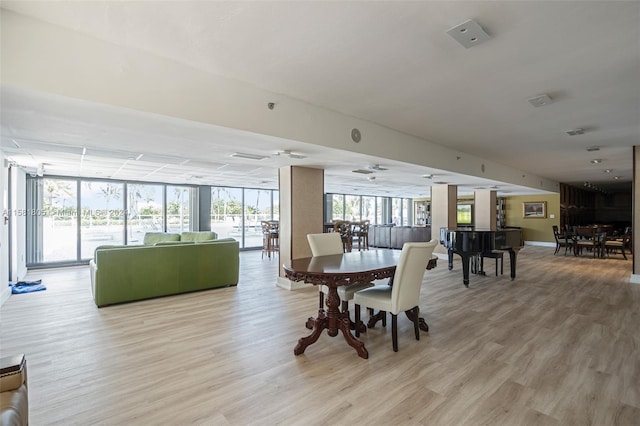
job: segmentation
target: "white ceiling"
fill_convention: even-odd
[[[553,180],[581,185],[585,180],[607,188],[617,175],[628,186],[632,179],[632,146],[640,144],[640,2],[583,1],[441,2],[300,2],[112,1],[70,2],[2,1],[3,8],[93,36],[128,49],[143,50],[218,75],[224,76],[394,129],[419,138]],[[458,184],[462,193],[498,184],[499,194],[541,192],[507,183],[492,181],[270,137],[104,105],[2,85],[2,149],[17,162],[32,168],[45,162],[45,173],[157,181],[276,188],[278,165],[295,164],[325,168],[326,191],[415,197],[427,195],[431,180]],[[467,50],[445,32],[469,18],[477,21],[492,38]],[[238,151],[266,154],[269,158],[261,161],[232,159],[229,154]],[[554,102],[535,109],[526,99],[546,92]],[[351,172],[355,169],[366,169],[375,163],[389,169],[365,176]],[[306,159],[290,159],[273,153],[288,149],[307,155]],[[567,136],[566,130],[584,128],[584,136]],[[438,175],[432,180],[419,177],[433,172]],[[598,152],[586,152],[591,145],[601,147]],[[589,163],[595,157],[604,160],[599,165]]]

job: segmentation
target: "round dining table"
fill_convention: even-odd
[[[312,331],[310,335],[299,339],[294,351],[295,356],[303,353],[307,347],[317,341],[323,330],[327,329],[329,336],[335,337],[340,330],[348,344],[354,348],[360,357],[367,359],[368,354],[363,342],[358,339],[351,333],[349,313],[340,311],[340,298],[337,290],[340,286],[363,282],[370,282],[381,279],[392,278],[400,257],[401,250],[380,249],[345,253],[336,255],[320,256],[295,259],[283,264],[285,277],[293,281],[301,281],[314,285],[324,285],[328,287],[329,291],[325,301],[326,309],[319,309],[317,317],[308,319],[307,323],[312,325]],[[437,260],[436,256],[431,257],[427,270],[435,267]]]

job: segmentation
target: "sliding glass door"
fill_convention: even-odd
[[[88,259],[92,258],[96,247],[106,244],[113,245],[124,245],[124,223],[125,219],[124,198],[124,184],[115,182],[91,181],[84,181],[81,185],[80,199],[81,207],[81,230],[80,234],[81,254],[81,259]]]
[[[149,184],[129,183],[127,186],[127,210],[128,214],[127,229],[127,242],[131,245],[142,244],[146,232],[164,232],[164,215],[163,211],[164,199],[164,186],[159,184]]]
[[[43,204],[42,215],[37,215],[40,220],[40,230],[42,234],[42,248],[38,262],[42,263],[76,261],[78,254],[78,244],[77,240],[78,226],[77,181],[73,180],[51,179],[40,179],[38,185]]]

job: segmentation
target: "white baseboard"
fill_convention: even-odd
[[[1,306],[10,298],[11,294],[11,290],[7,285],[7,287],[1,290],[0,293],[0,306]]]
[[[525,241],[525,245],[538,246],[550,247],[554,247],[556,246],[555,242],[550,242],[532,241]]]
[[[638,274],[631,274],[630,279],[630,283],[636,284],[640,284],[640,275]]]

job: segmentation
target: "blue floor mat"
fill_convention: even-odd
[[[20,281],[16,283],[8,283],[11,288],[12,294],[20,294],[29,293],[33,292],[46,290],[46,286],[41,283],[42,280],[38,280],[34,281]]]

